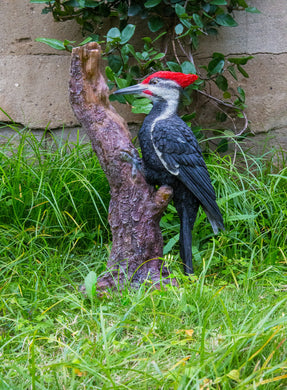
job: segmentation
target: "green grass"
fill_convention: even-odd
[[[242,153],[234,165],[228,156],[222,158],[213,156],[206,159],[220,199],[219,203],[224,215],[226,230],[215,238],[203,212],[199,214],[194,231],[194,250],[195,276],[188,278],[182,274],[177,245],[178,222],[172,204],[161,222],[166,243],[166,261],[178,283],[178,287],[168,286],[158,291],[150,281],[136,289],[127,288],[89,299],[80,294],[79,287],[91,272],[101,275],[105,270],[111,239],[107,224],[108,184],[89,145],[69,144],[55,141],[49,146],[29,133],[24,131],[19,133],[20,145],[15,149],[16,138],[8,140],[1,150],[0,207],[0,389],[184,389],[207,390],[285,389],[287,381],[287,324],[286,221],[287,169],[283,160],[283,167],[279,170],[274,163],[276,154],[257,159]]]

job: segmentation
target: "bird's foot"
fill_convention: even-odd
[[[120,156],[123,162],[124,161],[130,163],[132,166],[132,178],[134,179],[136,176],[138,171],[142,173],[143,173],[142,164],[142,162],[136,150],[134,149],[131,150],[133,151],[121,151]]]

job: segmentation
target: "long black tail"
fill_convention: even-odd
[[[182,261],[184,265],[184,270],[186,274],[193,274],[192,255],[192,231],[199,207],[199,203],[196,197],[184,186],[179,184],[178,188],[174,188],[174,204],[179,216],[180,220],[180,236],[179,240],[180,244],[180,254]]]
[[[210,179],[209,174],[205,165],[205,164],[200,166],[193,170],[188,169],[188,167],[181,167],[181,179],[182,181],[190,191],[198,200],[206,214],[212,226],[214,233],[218,234],[219,230],[224,230],[224,225],[222,215],[216,202],[216,197],[215,192]]]

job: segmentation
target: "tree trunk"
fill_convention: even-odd
[[[109,91],[99,67],[101,55],[101,47],[95,42],[73,49],[71,66],[70,95],[70,102],[77,118],[89,136],[94,150],[106,175],[110,185],[111,199],[109,207],[109,219],[113,240],[112,250],[107,265],[107,273],[97,283],[97,288],[102,290],[126,283],[138,284],[150,279],[156,282],[167,277],[169,272],[160,259],[163,255],[163,241],[159,225],[159,221],[172,195],[172,189],[166,186],[160,187],[157,191],[151,186],[147,184],[143,175],[139,169],[135,169],[132,163],[127,160],[125,156],[135,156],[139,159],[137,151],[131,141],[131,135],[123,118],[119,116],[109,102]]]

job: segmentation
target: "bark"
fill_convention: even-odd
[[[172,189],[166,186],[160,187],[157,191],[151,186],[147,184],[141,171],[135,168],[131,162],[125,160],[125,156],[139,156],[131,141],[131,135],[123,118],[117,114],[109,101],[109,91],[99,67],[101,55],[101,47],[95,42],[73,49],[71,65],[70,94],[70,102],[77,118],[87,133],[91,141],[92,147],[97,156],[110,184],[111,201],[109,207],[109,219],[113,240],[111,253],[107,265],[108,272],[97,283],[97,288],[103,290],[129,282],[138,284],[150,279],[157,282],[168,276],[168,271],[160,259],[163,254],[163,240],[159,225],[160,219],[172,195]]]

